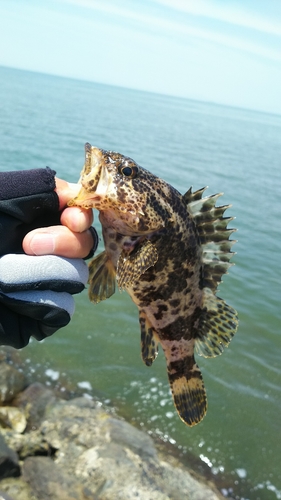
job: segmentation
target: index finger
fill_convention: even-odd
[[[61,217],[61,224],[69,228],[71,231],[80,233],[86,230],[92,225],[93,221],[93,211],[90,209],[84,209],[80,207],[68,207],[63,210]]]

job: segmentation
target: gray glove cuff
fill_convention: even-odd
[[[49,290],[61,292],[78,293],[82,291],[87,283],[88,275],[88,269],[86,263],[81,259],[69,259],[52,255],[40,256],[31,256],[24,254],[8,254],[0,258],[0,291],[5,293],[35,290]]]

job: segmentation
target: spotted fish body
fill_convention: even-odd
[[[156,357],[159,342],[166,357],[168,376],[175,405],[180,417],[187,425],[192,426],[201,421],[207,410],[207,399],[201,372],[194,359],[194,350],[206,357],[213,357],[221,353],[227,347],[237,328],[237,312],[216,295],[217,285],[230,266],[231,248],[234,242],[228,238],[234,230],[226,227],[231,218],[222,217],[228,206],[215,207],[219,195],[202,198],[204,189],[194,192],[190,189],[184,196],[169,184],[136,164],[133,160],[118,153],[100,150],[87,143],[85,147],[86,159],[80,180],[82,187],[80,193],[70,204],[99,209],[105,246],[105,250],[90,262],[89,296],[94,303],[109,297],[114,293],[116,278],[119,289],[126,289],[139,310],[142,357],[146,365],[150,366]]]

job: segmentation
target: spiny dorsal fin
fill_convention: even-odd
[[[235,218],[231,217],[223,217],[224,212],[232,205],[216,206],[216,202],[223,193],[219,193],[208,197],[201,198],[207,188],[205,187],[193,193],[191,187],[183,197],[194,220],[199,236],[202,247],[203,269],[202,286],[210,288],[215,293],[219,282],[221,282],[221,278],[223,274],[227,273],[229,267],[233,265],[230,260],[234,253],[230,250],[236,240],[229,240],[230,235],[237,229],[227,229],[227,224]]]
[[[188,191],[183,195],[183,197],[187,204],[202,198],[202,195],[204,192],[208,187],[208,186],[205,187],[200,189],[195,192],[192,192],[192,187],[190,187]]]

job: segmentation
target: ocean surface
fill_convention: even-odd
[[[180,421],[174,409],[168,386],[164,359],[162,351],[151,368],[145,367],[140,356],[140,338],[137,309],[125,293],[118,293],[103,303],[92,305],[88,300],[86,291],[76,297],[76,311],[71,324],[42,343],[34,341],[21,353],[32,374],[51,383],[76,386],[87,394],[115,407],[119,413],[167,443],[167,452],[181,455],[184,461],[214,479],[224,495],[235,499],[266,500],[281,499],[281,345],[280,322],[281,317],[280,264],[281,248],[281,116],[206,103],[0,67],[0,170],[19,170],[49,166],[57,171],[57,176],[76,182],[84,162],[84,143],[88,142],[99,147],[118,151],[135,159],[138,163],[173,185],[183,193],[192,185],[194,190],[209,185],[206,195],[222,192],[221,204],[232,204],[226,215],[237,217],[232,224],[237,230],[234,263],[218,294],[239,311],[240,328],[224,354],[214,359],[197,359],[204,377],[208,398],[208,412],[202,423],[190,429]],[[100,232],[97,214],[96,226]]]

